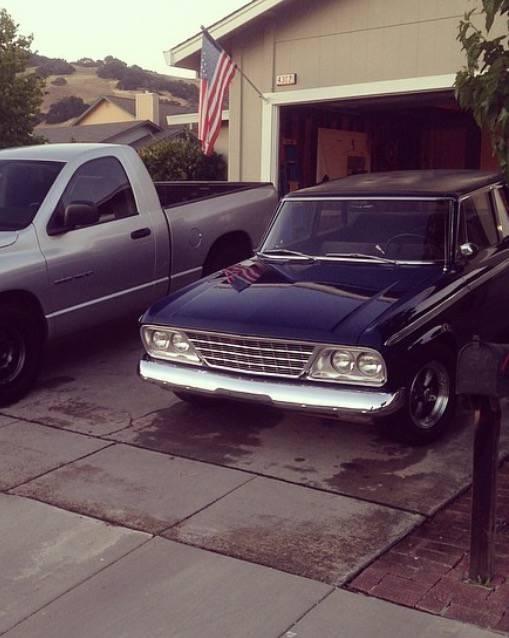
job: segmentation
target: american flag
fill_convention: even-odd
[[[234,265],[228,268],[224,269],[223,274],[227,283],[239,292],[247,288],[252,284],[259,280],[266,270],[262,264],[257,262],[258,263],[240,264]]]
[[[199,127],[198,136],[202,143],[202,150],[207,155],[211,155],[221,128],[222,118],[222,109],[225,93],[235,74],[236,66],[223,49],[204,30],[202,44],[200,75],[201,79],[199,107]]]

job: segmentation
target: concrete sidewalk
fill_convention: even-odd
[[[0,575],[0,634],[6,638],[48,638],[54,636],[78,638],[235,638],[354,638],[375,636],[379,638],[487,638],[493,634],[472,627],[334,588],[326,584],[150,535],[111,525],[22,497],[0,495],[0,563],[2,567]]]

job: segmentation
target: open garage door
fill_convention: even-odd
[[[279,185],[281,193],[313,185],[320,182],[361,172],[442,168],[477,168],[496,169],[496,164],[491,155],[487,136],[482,135],[471,115],[460,110],[451,91],[335,102],[320,102],[301,105],[282,106],[280,113],[279,162]]]

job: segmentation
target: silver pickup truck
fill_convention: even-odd
[[[25,394],[35,381],[45,342],[74,331],[142,310],[159,298],[204,276],[247,257],[258,243],[276,205],[276,192],[271,184],[210,182],[154,183],[135,151],[128,146],[97,144],[66,144],[0,150],[0,405],[15,401]]]

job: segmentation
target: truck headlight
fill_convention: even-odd
[[[380,354],[373,350],[354,347],[347,347],[335,348],[328,346],[320,349],[311,366],[308,376],[311,379],[327,381],[333,381],[354,384],[377,386],[383,386],[387,380],[387,374],[385,362]]]
[[[186,363],[200,364],[201,360],[194,348],[192,344],[184,333],[180,331],[156,326],[142,326],[141,331],[142,341],[146,351],[149,355],[155,358],[179,361]]]

